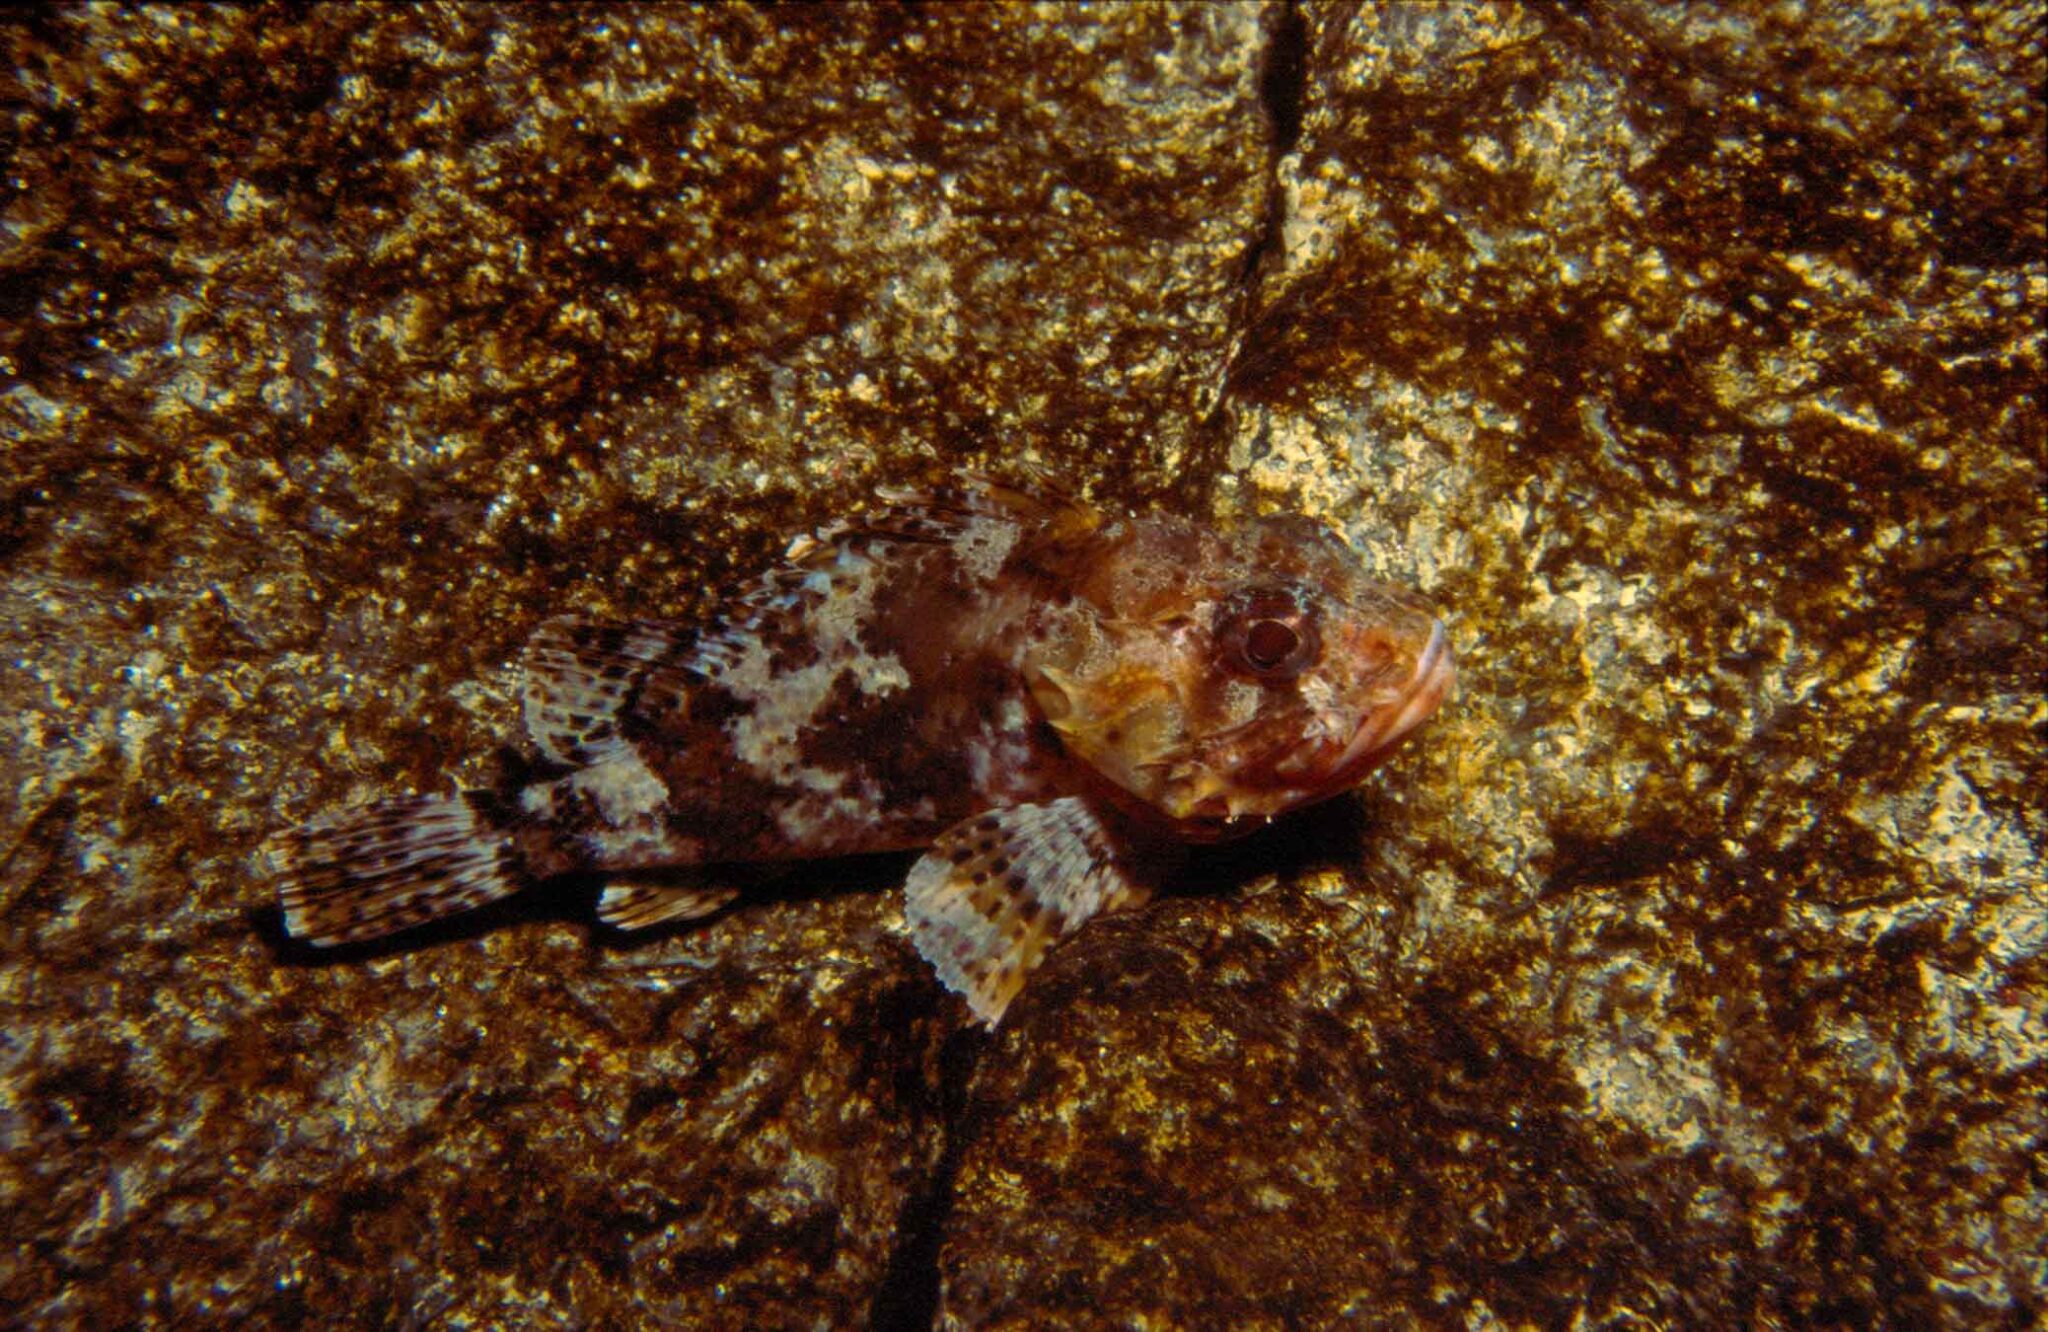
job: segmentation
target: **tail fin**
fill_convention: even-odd
[[[369,940],[484,905],[515,893],[524,883],[516,848],[508,834],[488,817],[479,794],[389,799],[289,830],[271,841],[271,858],[283,877],[278,893],[288,933],[323,947]]]

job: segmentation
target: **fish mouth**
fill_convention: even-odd
[[[1411,677],[1394,703],[1371,711],[1332,768],[1342,784],[1354,781],[1384,752],[1431,716],[1443,702],[1455,682],[1455,660],[1441,622],[1432,621],[1430,640],[1419,657]]]

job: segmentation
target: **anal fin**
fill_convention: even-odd
[[[906,912],[916,947],[947,987],[962,995],[978,1019],[992,1029],[1053,944],[1101,912],[1139,904],[1151,897],[1151,886],[1134,875],[1113,835],[1086,800],[1070,797],[1042,804],[1019,805],[983,814],[949,828],[913,867],[906,884]]]
[[[607,882],[595,910],[600,921],[620,930],[641,930],[664,924],[694,920],[714,914],[739,895],[736,888],[615,877]]]

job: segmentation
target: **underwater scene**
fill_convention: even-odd
[[[0,326],[0,1323],[27,1328],[2037,1328],[2048,1315],[2048,353],[2048,48],[2030,3],[1129,2],[1089,4],[43,6],[5,24]]]

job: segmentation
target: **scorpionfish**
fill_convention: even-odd
[[[981,1022],[993,1027],[1052,945],[1100,913],[1145,902],[1159,885],[1165,849],[1241,836],[1285,812],[1348,790],[1440,706],[1454,678],[1443,626],[1413,593],[1372,580],[1336,534],[1298,514],[1258,518],[1228,532],[1170,515],[1110,515],[1065,496],[976,477],[926,492],[884,491],[879,509],[800,538],[712,624],[551,618],[535,631],[519,665],[525,727],[546,762],[519,787],[388,799],[290,830],[272,841],[286,930],[317,946],[364,941],[489,903],[556,875],[604,875],[598,917],[627,931],[713,914],[739,891],[674,869],[922,849],[906,880],[906,914],[914,946]]]

